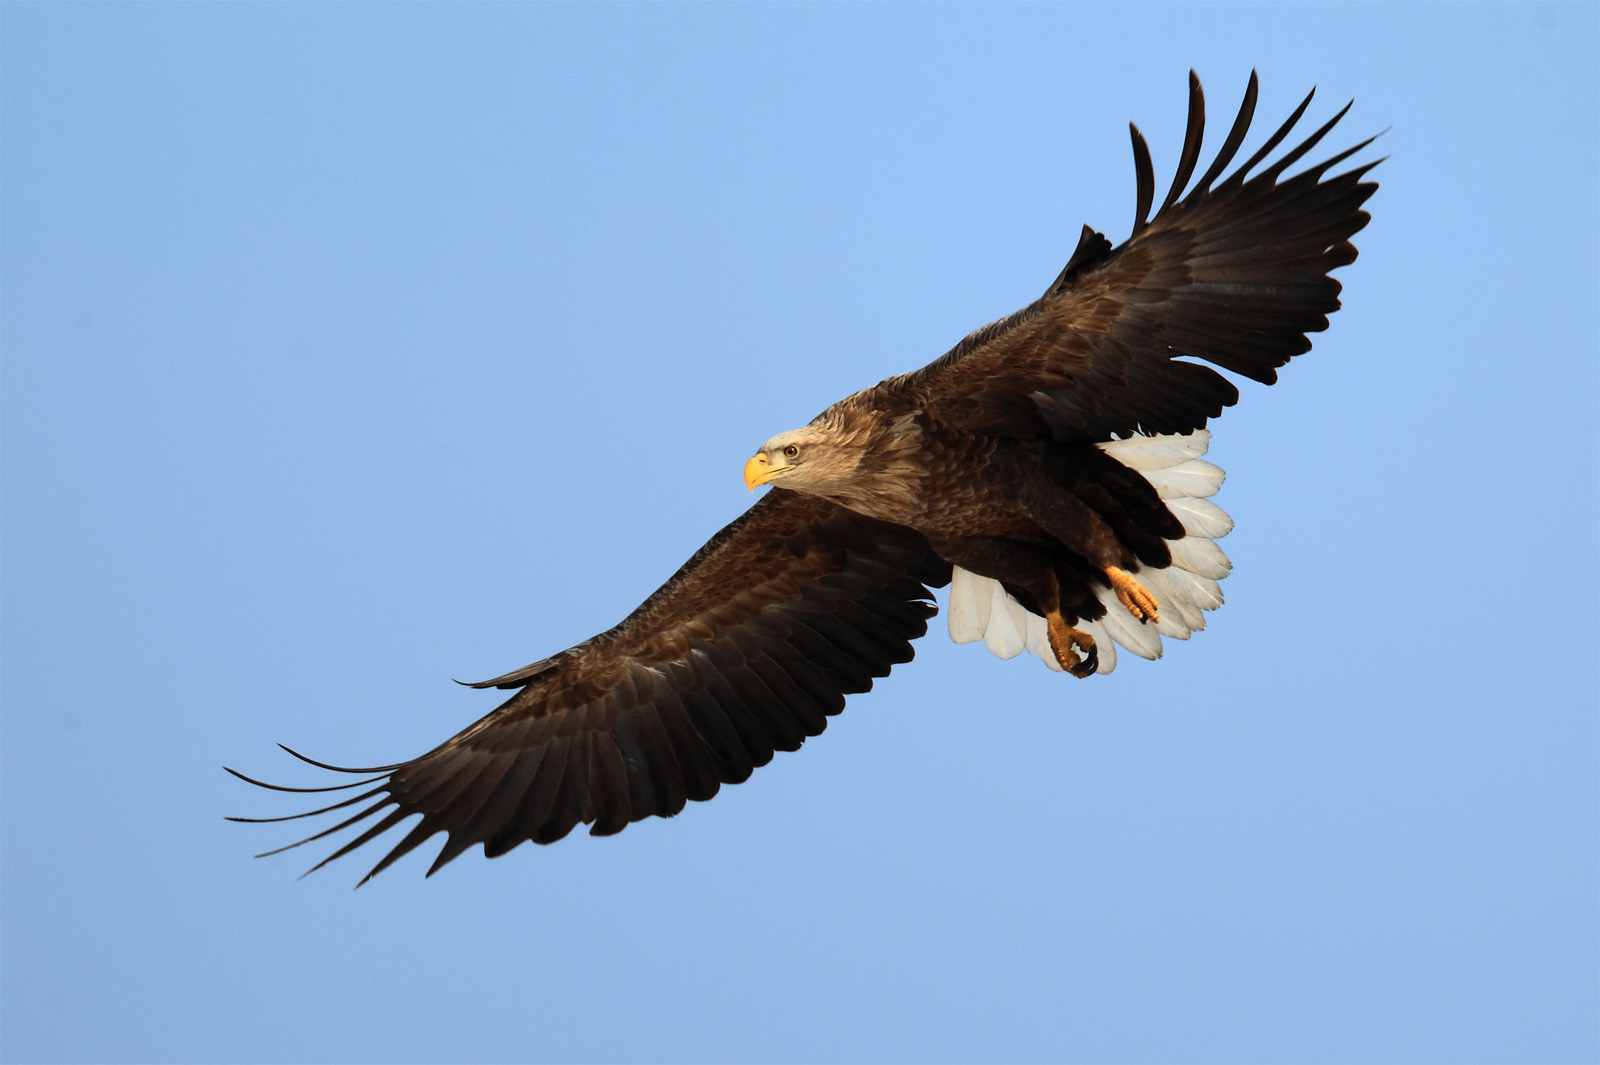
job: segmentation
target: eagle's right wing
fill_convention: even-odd
[[[349,852],[415,814],[421,818],[366,876],[372,876],[440,831],[448,835],[428,874],[479,842],[492,858],[526,841],[553,843],[583,821],[596,836],[614,833],[649,815],[673,816],[690,800],[709,800],[724,783],[740,783],[778,751],[794,751],[844,707],[844,695],[869,690],[873,680],[914,655],[909,642],[923,634],[934,611],[929,590],[949,582],[950,571],[918,533],[853,514],[821,499],[775,489],[706,544],[675,576],[617,627],[541,662],[473,686],[521,689],[500,707],[435,749],[411,761],[363,770],[313,764],[343,773],[378,774],[351,784],[309,789],[269,785],[229,770],[252,783],[284,792],[322,792],[365,787],[356,797],[308,813],[243,821],[293,820],[357,806],[353,815],[301,842],[319,839],[389,811],[314,868]]]

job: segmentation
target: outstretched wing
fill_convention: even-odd
[[[675,816],[688,800],[707,801],[726,783],[740,783],[778,751],[794,751],[844,707],[844,695],[869,690],[873,680],[913,657],[910,641],[924,634],[934,609],[929,588],[947,584],[951,572],[916,532],[859,516],[815,497],[775,489],[706,544],[683,568],[622,623],[574,648],[476,687],[520,688],[505,704],[425,755],[403,763],[363,770],[313,764],[343,773],[380,774],[351,784],[302,789],[269,785],[229,770],[251,783],[283,791],[363,790],[352,799],[292,817],[233,819],[276,822],[358,807],[352,816],[290,847],[316,840],[388,812],[313,868],[346,854],[415,814],[422,818],[374,867],[362,883],[441,830],[448,836],[428,875],[477,843],[494,857],[526,841],[553,843],[583,821],[594,835],[612,834],[649,815]]]
[[[1175,180],[1154,218],[1147,221],[1155,189],[1150,153],[1137,127],[1131,127],[1138,183],[1136,219],[1129,239],[1117,248],[1087,225],[1067,267],[1039,300],[1010,316],[978,330],[933,364],[880,385],[964,429],[996,435],[1076,441],[1105,440],[1117,435],[1191,433],[1238,399],[1236,387],[1212,369],[1180,359],[1191,356],[1270,385],[1288,359],[1311,348],[1307,334],[1323,330],[1339,305],[1340,284],[1328,274],[1358,256],[1349,238],[1370,220],[1360,206],[1378,187],[1361,179],[1376,161],[1330,178],[1330,169],[1371,143],[1371,138],[1285,180],[1283,173],[1316,146],[1348,110],[1348,106],[1254,177],[1246,178],[1289,134],[1312,100],[1310,95],[1252,157],[1216,185],[1246,137],[1257,99],[1257,77],[1252,73],[1241,109],[1215,160],[1186,196],[1182,195],[1200,159],[1205,103],[1198,78],[1191,72],[1187,132]]]

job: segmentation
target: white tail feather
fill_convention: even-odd
[[[1048,623],[1042,618],[1029,612],[1027,618],[1027,649],[1033,654],[1038,657],[1050,668],[1058,672],[1064,671],[1056,659],[1049,644],[1048,631]]]
[[[1171,575],[1176,567],[1156,570],[1141,570],[1140,577],[1155,596],[1159,605],[1161,620],[1158,630],[1162,635],[1169,635],[1179,639],[1187,639],[1191,633],[1206,628],[1202,608],[1190,599],[1185,585],[1173,580]]]
[[[1231,563],[1221,549],[1212,540],[1195,536],[1187,536],[1181,540],[1169,542],[1173,565],[1197,575],[1217,580],[1224,578],[1231,570]]]
[[[1220,488],[1225,475],[1221,469],[1210,463],[1200,459],[1192,459],[1178,465],[1158,470],[1140,471],[1155,488],[1163,500],[1185,497],[1203,498],[1212,495]]]
[[[1168,581],[1178,586],[1178,593],[1204,611],[1216,610],[1224,601],[1220,586],[1217,580],[1200,576],[1179,567],[1170,567],[1164,571]]]
[[[1182,523],[1186,534],[1211,539],[1218,539],[1230,532],[1233,526],[1231,518],[1218,506],[1207,498],[1177,497],[1166,501],[1168,508]]]
[[[982,639],[987,627],[989,596],[977,594],[973,583],[983,579],[957,566],[953,571],[948,603],[948,625],[952,640],[957,643],[969,643]]]
[[[1101,599],[1108,609],[1101,623],[1115,642],[1138,656],[1152,660],[1161,657],[1163,650],[1159,635],[1154,627],[1139,623],[1116,599],[1114,594],[1107,591],[1110,601],[1106,603],[1106,596]]]
[[[1101,443],[1097,446],[1126,466],[1140,472],[1166,469],[1202,456],[1207,452],[1210,434],[1208,430],[1199,430],[1188,435],[1139,436]]]
[[[1000,582],[979,578],[988,582],[991,599],[988,625],[983,638],[987,647],[1000,658],[1007,659],[1014,657],[1026,649],[1026,625],[1027,611],[1006,593]]]
[[[1164,569],[1140,569],[1136,574],[1159,602],[1161,621],[1154,625],[1137,622],[1109,588],[1096,589],[1107,615],[1098,621],[1080,621],[1077,627],[1095,638],[1099,673],[1110,673],[1117,664],[1117,644],[1147,660],[1162,655],[1161,636],[1182,640],[1205,627],[1204,612],[1222,606],[1223,598],[1218,582],[1231,570],[1231,563],[1215,542],[1234,527],[1230,517],[1208,498],[1223,484],[1224,471],[1201,458],[1209,446],[1209,433],[1203,430],[1190,434],[1131,438],[1097,444],[1106,453],[1146,478],[1182,524],[1186,535],[1169,543],[1173,565]],[[1011,658],[1027,649],[1053,670],[1062,671],[1049,645],[1047,623],[1007,594],[1000,582],[956,567],[950,587],[948,612],[951,637],[958,644],[981,640],[1000,658]]]

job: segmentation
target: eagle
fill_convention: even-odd
[[[292,793],[355,791],[353,797],[290,817],[231,819],[264,823],[339,814],[338,823],[269,855],[363,825],[308,874],[416,816],[421,816],[362,879],[363,883],[441,831],[446,837],[427,876],[475,845],[494,858],[529,840],[548,845],[582,824],[601,837],[649,816],[671,817],[821,733],[846,700],[907,661],[936,611],[932,590],[949,585],[948,628],[956,642],[982,641],[1003,658],[1030,651],[1052,669],[1081,679],[1113,671],[1119,647],[1146,659],[1203,627],[1231,564],[1216,543],[1232,521],[1211,499],[1224,474],[1206,460],[1209,421],[1238,400],[1238,389],[1212,366],[1268,386],[1340,306],[1341,283],[1329,275],[1358,257],[1350,238],[1370,221],[1362,206],[1378,187],[1364,178],[1381,160],[1330,173],[1374,138],[1285,177],[1349,112],[1347,106],[1268,164],[1310,105],[1314,90],[1243,164],[1224,177],[1251,127],[1259,86],[1253,71],[1236,118],[1210,165],[1194,184],[1205,122],[1202,86],[1191,70],[1186,132],[1174,180],[1152,217],[1156,184],[1147,142],[1130,123],[1137,192],[1131,235],[1118,247],[1087,225],[1060,275],[1029,306],[973,332],[930,364],[839,400],[806,425],[771,436],[743,466],[745,486],[771,490],[706,544],[620,624],[574,647],[471,687],[514,691],[499,707],[419,758],[372,768],[335,767],[282,748],[311,766],[363,779],[320,787],[282,787],[227,770],[250,784]]]

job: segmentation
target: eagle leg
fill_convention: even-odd
[[[1047,614],[1047,629],[1050,646],[1062,668],[1074,676],[1083,680],[1094,674],[1098,667],[1098,652],[1094,637],[1069,625],[1059,611],[1052,611]],[[1083,651],[1083,658],[1079,657],[1078,650]]]
[[[1150,622],[1160,623],[1158,600],[1131,575],[1118,567],[1112,566],[1105,571],[1108,582],[1120,601],[1140,623]]]

